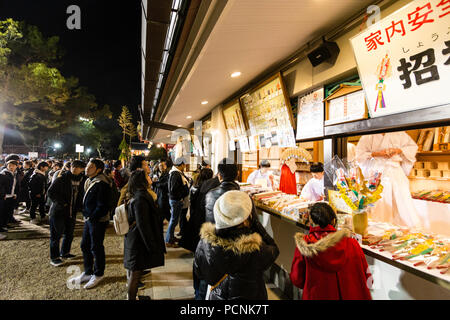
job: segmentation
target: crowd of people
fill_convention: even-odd
[[[136,300],[139,287],[143,286],[142,277],[165,263],[166,248],[183,248],[194,253],[193,272],[193,284],[196,300],[268,299],[263,274],[275,261],[279,254],[278,246],[259,221],[255,207],[250,197],[241,190],[237,181],[239,167],[227,158],[218,163],[216,175],[205,161],[191,177],[185,174],[187,162],[183,157],[148,162],[144,156],[133,156],[126,165],[120,161],[104,161],[92,158],[88,163],[78,160],[62,162],[58,161],[22,160],[16,155],[8,155],[0,171],[0,240],[7,240],[8,230],[24,222],[15,218],[15,214],[28,214],[31,224],[48,224],[50,229],[50,264],[56,267],[75,257],[71,251],[77,217],[83,219],[84,226],[80,245],[83,256],[84,272],[70,280],[90,290],[103,281],[106,265],[104,241],[106,229],[112,226],[116,209],[122,206],[126,211],[129,229],[124,238],[124,265],[127,275],[127,294],[129,300]],[[370,299],[370,293],[364,284],[370,276],[364,256],[358,244],[344,231],[336,231],[336,217],[331,207],[322,202],[313,207],[310,214],[311,232],[306,236],[298,234],[295,239],[297,246],[292,264],[291,277],[293,284],[303,289],[303,297],[310,299]],[[18,212],[20,202],[25,205],[25,210]],[[39,209],[39,219],[35,213]],[[178,225],[179,233],[174,233]],[[167,229],[164,237],[164,225]]]

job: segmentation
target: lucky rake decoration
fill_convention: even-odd
[[[386,104],[383,93],[386,89],[385,80],[391,76],[391,71],[392,69],[389,57],[387,53],[377,68],[377,76],[379,80],[379,81],[376,86],[377,94],[377,98],[374,111],[376,112],[378,107],[382,109],[386,108]]]

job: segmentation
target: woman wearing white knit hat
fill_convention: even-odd
[[[196,249],[194,264],[194,271],[200,279],[205,279],[210,286],[209,299],[214,300],[246,299],[259,300],[267,300],[267,293],[263,277],[264,271],[270,267],[279,254],[279,250],[273,239],[269,236],[257,219],[252,215],[253,207],[252,201],[246,193],[239,191],[228,191],[218,198],[214,206],[214,216],[216,224],[204,223],[200,232],[201,240]]]

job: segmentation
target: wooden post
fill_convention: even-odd
[[[313,146],[313,162],[319,162],[319,143],[318,141],[314,141]]]

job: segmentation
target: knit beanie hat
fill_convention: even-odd
[[[233,227],[238,225],[245,221],[250,215],[252,210],[252,201],[248,195],[245,192],[233,190],[225,193],[217,199],[214,206],[215,229],[223,229]]]

